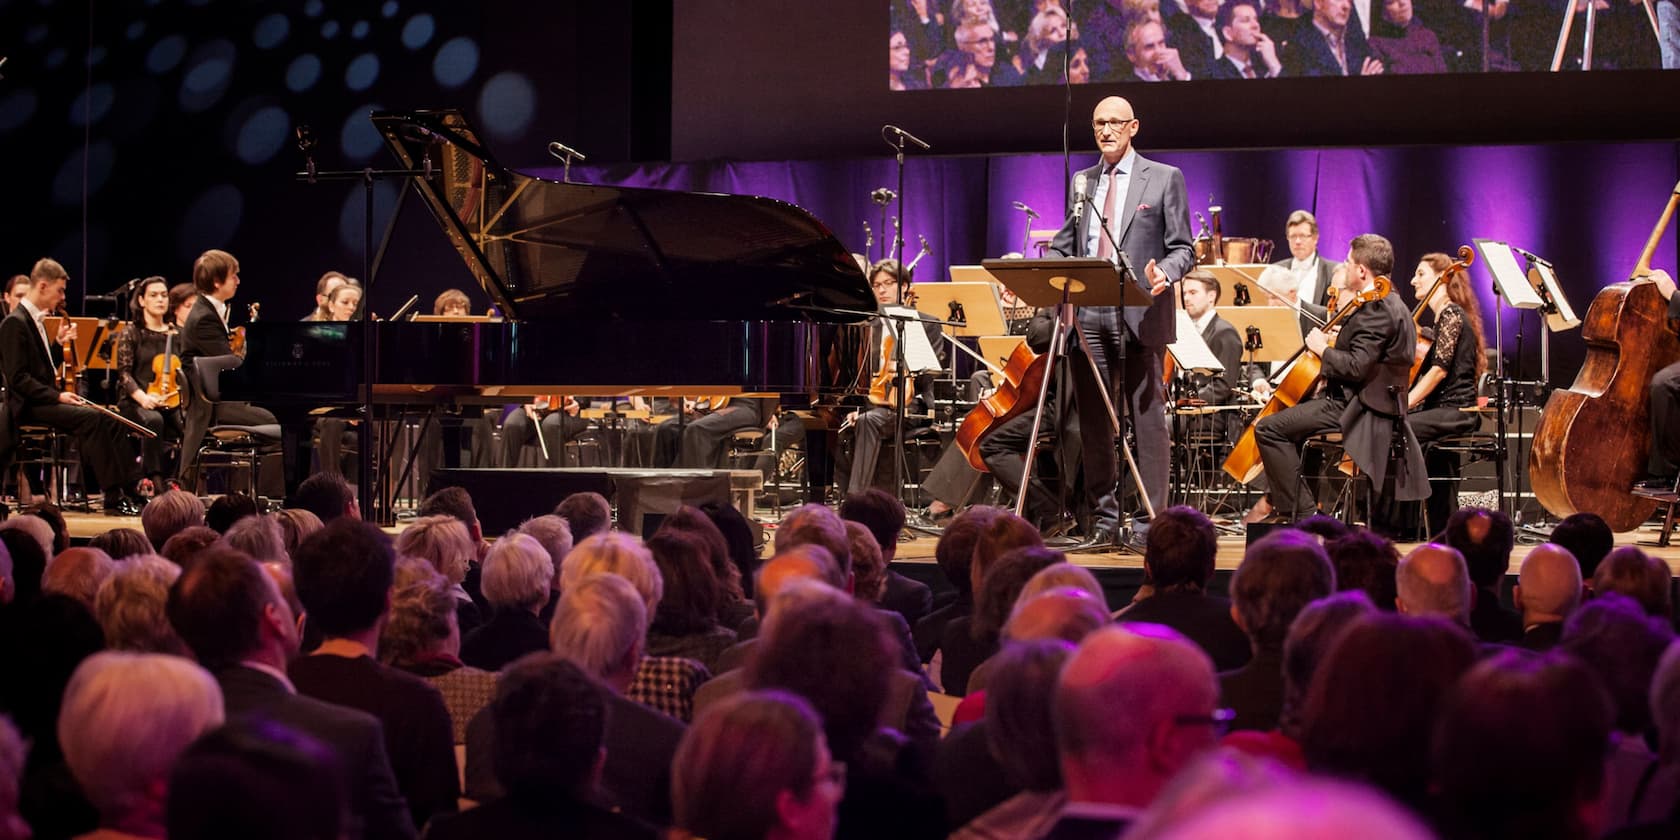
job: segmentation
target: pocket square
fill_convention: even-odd
[[[1150,204],[1145,203],[1138,205],[1137,210],[1139,212],[1146,211],[1150,209]]]

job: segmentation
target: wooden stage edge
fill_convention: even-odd
[[[140,518],[66,512],[67,526],[74,540],[83,541],[113,528],[122,527],[141,529]],[[1680,540],[1661,548],[1646,543],[1655,543],[1658,529],[1652,524],[1635,531],[1616,535],[1616,545],[1638,545],[1648,553],[1665,561],[1675,576],[1680,578]],[[1081,553],[1068,556],[1073,563],[1095,569],[1142,569],[1141,555],[1130,553]],[[916,534],[912,540],[901,542],[895,562],[904,563],[933,564],[937,537]],[[1221,535],[1215,568],[1225,571],[1234,570],[1240,562],[1245,545],[1243,537]],[[1509,575],[1517,575],[1521,563],[1533,546],[1519,542],[1512,554]],[[393,536],[401,532],[406,522],[384,529]],[[1401,543],[1399,547],[1402,554],[1415,547],[1416,543]]]

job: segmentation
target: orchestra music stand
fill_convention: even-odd
[[[980,354],[987,362],[995,365],[1000,368],[1004,366],[1008,359],[1015,352],[1015,348],[1026,342],[1025,336],[1007,335],[997,335],[995,336],[983,336],[978,339],[980,347]]]
[[[989,282],[918,283],[914,288],[916,299],[916,309],[933,319],[950,322],[945,328],[949,335],[960,338],[999,335],[1007,333],[1007,328],[997,287]]]
[[[1472,237],[1472,242],[1492,276],[1496,307],[1495,365],[1496,393],[1496,434],[1501,445],[1497,450],[1496,465],[1502,485],[1506,467],[1504,454],[1509,432],[1507,417],[1516,382],[1508,377],[1505,369],[1503,347],[1503,307],[1508,303],[1517,309],[1545,309],[1546,303],[1523,269],[1517,265],[1513,249],[1506,242]],[[1506,511],[1506,501],[1502,492],[1498,508],[1510,516],[1522,528],[1518,498],[1521,492],[1521,483],[1526,473],[1519,463],[1513,472],[1518,484],[1516,492],[1510,500],[1510,511]],[[1548,332],[1542,325],[1542,383],[1550,387],[1546,369],[1549,344]],[[1519,411],[1517,416],[1519,440],[1522,434],[1522,417]],[[1519,330],[1519,353],[1522,339]]]
[[[1084,344],[1074,313],[1078,306],[1125,306],[1148,307],[1154,298],[1130,280],[1133,271],[1122,252],[1121,267],[1101,258],[1067,258],[986,260],[981,264],[1022,301],[1037,307],[1057,307],[1058,326],[1053,335],[1042,386],[1038,394],[1027,451],[1014,509],[1016,515],[1022,515],[1037,452],[1048,391],[1058,363],[1065,357],[1067,337],[1073,331]],[[1149,517],[1156,515],[1126,437],[1122,411],[1117,413],[1105,382],[1099,391],[1120,449]],[[1131,526],[1124,516],[1119,543],[1124,549]],[[1092,434],[1095,430],[1083,430],[1083,434]]]
[[[1303,345],[1297,311],[1293,307],[1283,306],[1250,306],[1218,307],[1218,315],[1231,324],[1244,339],[1244,346],[1249,363],[1286,361],[1296,355]],[[1258,342],[1251,339],[1257,336]]]

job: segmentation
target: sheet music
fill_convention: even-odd
[[[916,324],[912,328],[902,331],[904,339],[900,342],[906,365],[911,373],[940,370],[941,366],[936,353],[919,321],[901,321],[894,319],[887,319],[888,329],[895,334],[899,333],[899,324]],[[882,309],[886,314],[908,318],[918,319],[922,316],[917,310],[900,306],[889,306]]]
[[[1529,275],[1530,281],[1542,286],[1555,305],[1557,311],[1547,314],[1546,319],[1549,329],[1555,332],[1564,331],[1578,327],[1581,322],[1570,306],[1567,299],[1551,266],[1543,262],[1534,262]]]
[[[1514,255],[1507,243],[1484,239],[1472,239],[1473,243],[1481,253],[1494,279],[1497,290],[1504,295],[1508,304],[1520,309],[1534,309],[1543,307],[1543,302],[1530,284],[1524,271],[1518,265]]]
[[[1184,309],[1177,309],[1176,314],[1178,319],[1176,340],[1168,345],[1168,349],[1181,369],[1215,373],[1223,372],[1223,366],[1202,338],[1200,331]]]

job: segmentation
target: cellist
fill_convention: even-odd
[[[119,378],[117,410],[125,417],[149,428],[159,436],[140,440],[143,471],[156,493],[164,490],[165,476],[163,461],[166,435],[178,440],[183,433],[184,423],[179,385],[184,379],[180,357],[180,341],[170,304],[170,286],[162,276],[144,278],[134,292],[130,306],[131,324],[117,335],[115,361]],[[160,371],[172,373],[173,382],[161,379]]]
[[[1434,337],[1408,395],[1408,421],[1421,446],[1444,437],[1474,432],[1480,423],[1476,414],[1464,410],[1477,405],[1479,376],[1486,370],[1485,340],[1479,307],[1464,270],[1453,271],[1448,279],[1437,284],[1438,277],[1452,265],[1452,259],[1444,253],[1430,253],[1421,258],[1410,283],[1419,304],[1433,313]],[[1428,506],[1428,529],[1431,534],[1443,528],[1456,506],[1453,482],[1442,482],[1432,485]],[[1434,453],[1425,462],[1431,476],[1457,476],[1457,457],[1451,453]]]
[[[1428,482],[1417,443],[1405,426],[1405,406],[1409,376],[1415,348],[1415,332],[1409,313],[1397,297],[1389,294],[1362,304],[1330,335],[1314,327],[1305,338],[1306,348],[1322,360],[1322,386],[1317,395],[1257,421],[1255,433],[1274,511],[1269,521],[1289,522],[1310,514],[1317,508],[1310,490],[1300,482],[1300,446],[1311,436],[1340,430],[1347,453],[1378,490],[1384,489],[1397,422],[1405,434],[1405,459],[1395,466],[1395,497],[1401,500],[1421,499],[1428,494]],[[1351,300],[1375,288],[1377,277],[1391,274],[1394,262],[1392,244],[1379,234],[1363,234],[1350,241],[1343,300]]]
[[[1650,419],[1652,431],[1652,445],[1647,469],[1651,479],[1641,484],[1649,489],[1674,490],[1680,469],[1680,361],[1659,370],[1655,375],[1650,386]],[[1649,275],[1668,302],[1667,315],[1670,320],[1680,320],[1680,294],[1676,294],[1676,283],[1667,272],[1659,269]]]

